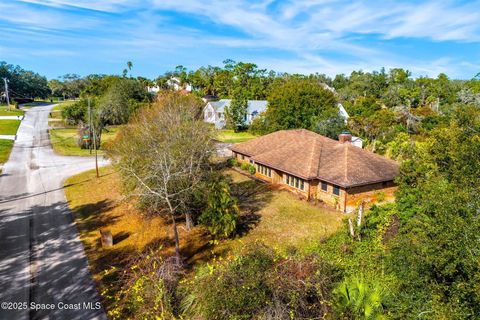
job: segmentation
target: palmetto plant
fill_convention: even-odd
[[[384,319],[385,317],[383,313],[382,296],[383,292],[382,288],[378,282],[368,282],[362,277],[352,277],[344,280],[333,292],[335,299],[335,307],[340,316],[347,319]]]

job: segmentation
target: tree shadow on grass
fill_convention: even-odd
[[[237,227],[237,235],[241,236],[245,235],[259,224],[261,220],[261,216],[258,212],[262,209],[269,203],[273,196],[271,185],[255,180],[249,180],[231,184],[231,194],[237,198],[240,211],[240,215]]]
[[[103,214],[113,208],[114,202],[110,200],[103,200],[95,203],[90,203],[75,207],[73,210],[75,214],[79,228],[86,232],[99,231],[100,229],[115,223],[120,217],[120,215],[109,215]]]

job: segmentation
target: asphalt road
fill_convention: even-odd
[[[106,319],[104,311],[99,305],[99,297],[88,269],[88,263],[80,240],[64,195],[63,182],[66,178],[77,173],[94,168],[94,160],[89,157],[68,157],[56,155],[51,146],[48,133],[48,112],[54,105],[31,108],[27,113],[19,128],[13,150],[0,178],[0,304],[0,319]],[[31,309],[32,305],[40,310]]]

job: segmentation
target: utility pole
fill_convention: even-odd
[[[88,98],[88,110],[89,128],[89,136],[91,139],[92,135],[92,120],[91,113],[90,102],[90,98]],[[92,153],[92,145],[91,140],[89,144],[88,144],[90,156]]]
[[[90,128],[92,132],[92,133],[90,137],[91,139],[93,134],[93,146],[95,153],[95,161],[96,173],[96,177],[99,178],[98,158],[98,157],[96,145],[96,141],[95,128],[94,128],[92,119],[91,115],[91,111],[90,98],[88,98],[88,106],[90,121]]]
[[[10,110],[9,91],[8,93],[8,82],[7,78],[4,77],[3,79],[4,81],[5,92],[7,104],[8,110]]]

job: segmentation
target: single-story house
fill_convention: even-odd
[[[352,212],[361,202],[372,203],[379,201],[390,201],[394,199],[394,192],[396,188],[394,181],[399,172],[399,167],[396,162],[366,150],[354,146],[351,142],[352,136],[346,133],[342,133],[337,141],[304,129],[278,131],[246,142],[236,144],[231,147],[234,156],[238,161],[253,164],[256,169],[255,176],[264,181],[283,186],[309,200],[320,200],[343,212]]]
[[[209,101],[206,105],[203,111],[204,115],[204,122],[215,124],[215,127],[218,129],[224,128],[226,123],[225,112],[225,108],[229,107],[231,103],[231,99],[221,99],[217,101]],[[247,113],[245,120],[245,124],[249,125],[256,116],[267,109],[267,100],[248,100]]]

